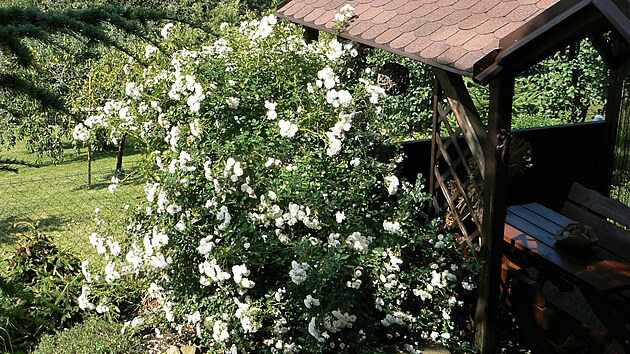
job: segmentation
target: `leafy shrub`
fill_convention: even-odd
[[[81,296],[81,308],[94,308],[97,302],[111,307],[110,288],[130,276],[144,285],[153,307],[127,325],[156,322],[164,330],[192,330],[198,343],[226,352],[377,352],[390,343],[404,343],[412,353],[417,343],[437,341],[458,349],[466,349],[467,323],[457,315],[464,305],[460,295],[473,290],[473,270],[464,262],[450,239],[438,233],[437,223],[426,221],[421,210],[429,197],[422,189],[422,180],[408,182],[397,177],[401,155],[381,128],[384,121],[398,117],[381,105],[385,92],[374,84],[373,70],[363,68],[360,48],[328,36],[309,46],[302,41],[300,28],[270,16],[236,26],[221,25],[222,37],[195,50],[185,48],[168,57],[148,48],[146,59],[151,66],[130,65],[125,97],[106,103],[102,110],[77,127],[77,132],[88,137],[91,129],[108,126],[113,137],[128,134],[138,136],[145,145],[151,164],[147,169],[146,199],[134,212],[126,235],[91,235],[90,242],[109,260],[104,269],[90,269],[100,280],[89,274]]]
[[[37,234],[33,236],[26,236],[18,242],[17,252],[12,258],[3,261],[3,268],[8,269],[6,276],[0,278],[0,328],[0,335],[5,352],[22,352],[33,346],[41,335],[73,324],[81,319],[82,315],[77,306],[77,297],[81,292],[81,269],[79,260],[74,256],[59,251],[49,238],[44,235]]]
[[[112,323],[107,321],[101,317],[90,316],[83,322],[71,328],[63,330],[53,335],[44,335],[32,354],[120,354],[141,353],[141,348],[139,338],[121,334],[121,324]]]
[[[432,107],[434,84],[434,75],[430,65],[403,57],[378,49],[374,49],[367,54],[366,59],[369,66],[377,69],[389,62],[399,63],[409,70],[410,85],[406,92],[397,96],[387,96],[382,100],[382,108],[391,114],[382,117],[380,121],[381,130],[385,135],[395,137],[398,141],[428,137],[432,127]]]
[[[538,127],[579,122],[591,120],[595,114],[604,114],[603,110],[606,99],[607,77],[607,69],[600,56],[587,39],[577,45],[578,50],[572,54],[569,48],[560,51],[523,72],[516,78],[513,105],[512,125],[516,128]],[[470,79],[467,86],[483,120],[487,118],[489,91],[488,86],[475,85]]]

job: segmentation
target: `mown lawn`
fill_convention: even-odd
[[[0,152],[0,156],[13,157],[40,165],[40,168],[20,167],[17,174],[8,172],[0,173],[0,254],[4,256],[10,254],[21,234],[31,229],[31,225],[39,232],[49,235],[61,249],[69,251],[82,258],[92,255],[94,251],[88,241],[88,236],[96,230],[102,232],[108,229],[119,232],[124,216],[124,206],[142,196],[142,182],[133,174],[134,166],[140,161],[140,154],[129,147],[123,160],[123,176],[114,195],[107,190],[115,173],[116,151],[96,152],[93,157],[91,187],[88,187],[87,166],[87,149],[82,149],[78,152],[70,147],[66,149],[62,158],[56,162],[49,158],[39,158],[27,153],[23,145],[18,145],[14,150]],[[103,222],[99,226],[94,222],[95,208],[99,208],[99,215]]]

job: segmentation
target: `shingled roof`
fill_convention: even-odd
[[[339,35],[351,40],[398,54],[456,73],[469,76],[473,74],[473,67],[489,55],[493,61],[492,53],[513,44],[505,40],[519,30],[522,36],[527,35],[559,15],[566,15],[571,7],[583,9],[589,4],[597,1],[563,0],[285,0],[277,6],[277,15],[290,21],[327,32],[333,32],[335,24],[334,15],[345,4],[353,5],[356,14]],[[621,22],[628,19],[626,0],[598,1],[617,5],[610,8],[610,12],[623,12],[625,16],[617,16]],[[623,23],[616,27],[627,28]]]
[[[355,16],[344,30],[344,36],[354,41],[377,46],[390,51],[446,69],[468,75],[472,74],[473,65],[491,51],[499,46],[499,40],[560,0],[515,0],[511,1],[493,0],[390,0],[288,0],[279,5],[277,13],[280,17],[326,31],[332,30],[335,24],[334,15],[344,4],[349,3],[355,8]]]

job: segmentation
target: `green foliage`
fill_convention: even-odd
[[[597,52],[588,40],[583,40],[574,48],[567,48],[558,52],[527,70],[516,78],[513,106],[513,127],[518,128],[557,125],[591,120],[595,114],[603,114],[606,97],[607,79],[608,74],[606,66]],[[467,80],[467,86],[483,120],[487,120],[489,92],[488,87],[474,84],[471,80]]]
[[[132,337],[121,333],[122,325],[109,322],[101,317],[90,316],[85,321],[70,328],[61,330],[57,334],[43,336],[32,354],[121,354],[140,353],[142,350],[138,337]]]
[[[22,67],[29,67],[36,64],[33,48],[29,44],[29,39],[48,45],[63,45],[54,36],[63,35],[82,40],[87,40],[93,43],[100,43],[114,47],[130,55],[135,54],[117,42],[110,32],[112,28],[142,38],[149,39],[146,35],[146,22],[164,19],[164,15],[158,11],[147,9],[135,9],[105,6],[80,9],[51,10],[46,12],[30,7],[4,7],[0,9],[0,50],[5,57]],[[1,87],[13,90],[8,84],[16,81],[14,80]],[[46,107],[50,106],[50,102],[39,100]],[[32,89],[20,89],[26,93]]]
[[[432,107],[434,80],[434,75],[431,67],[423,63],[380,50],[376,49],[367,54],[367,62],[369,66],[377,70],[384,64],[388,62],[394,62],[402,64],[409,70],[410,82],[409,89],[401,95],[386,97],[382,103],[383,108],[393,115],[384,117],[380,122],[383,133],[402,141],[417,138],[423,138],[430,134],[432,126]]]
[[[562,50],[543,62],[533,67],[525,73],[519,83],[522,92],[536,92],[535,99],[530,101],[530,114],[537,114],[552,118],[557,118],[568,123],[587,121],[592,119],[595,113],[601,113],[606,99],[606,93],[608,70],[598,53],[588,40],[583,40],[575,46]]]
[[[68,327],[80,320],[82,316],[77,306],[77,298],[80,293],[81,285],[80,281],[81,269],[79,260],[70,254],[60,252],[44,234],[25,235],[18,243],[17,251],[14,256],[1,262],[7,272],[0,277],[0,326],[3,330],[0,333],[5,352],[23,352],[32,347],[41,335],[53,332],[60,328]]]
[[[8,6],[0,7],[0,61],[2,68],[0,76],[0,144],[5,148],[12,148],[19,139],[26,139],[30,151],[59,156],[63,139],[68,137],[68,127],[74,125],[74,115],[80,114],[82,110],[74,110],[66,104],[64,96],[78,93],[74,83],[83,79],[86,70],[83,63],[98,55],[98,45],[114,48],[129,55],[135,55],[130,46],[130,39],[120,40],[129,37],[151,42],[155,36],[150,34],[155,22],[169,17],[154,9],[118,7],[104,4],[82,8],[50,9],[46,11],[33,7]]]
[[[220,1],[176,0],[163,1],[151,0],[77,1],[71,0],[55,1],[8,0],[0,2],[0,12],[8,21],[1,29],[0,47],[5,49],[0,56],[5,72],[0,73],[0,148],[12,148],[18,140],[25,139],[31,152],[57,157],[62,154],[62,143],[69,137],[69,129],[77,121],[83,120],[90,107],[102,104],[104,99],[115,96],[118,92],[113,91],[128,56],[136,52],[132,47],[152,42],[159,31],[159,20],[170,19],[208,29],[218,28],[221,22],[237,22],[242,18],[273,9],[273,1],[246,1],[230,0]],[[186,28],[186,36],[189,43],[198,42],[209,35],[193,28]],[[94,145],[95,150],[112,145],[108,137],[102,137]],[[126,54],[122,60],[119,52],[113,52],[107,47],[113,47]],[[91,85],[91,80],[98,80],[100,85]],[[95,44],[106,44],[106,49]]]

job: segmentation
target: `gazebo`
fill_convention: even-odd
[[[477,343],[483,353],[496,350],[496,328],[498,316],[506,201],[514,196],[508,187],[519,182],[508,177],[510,145],[514,143],[511,127],[511,119],[515,77],[521,72],[570,44],[589,37],[610,70],[605,120],[596,127],[603,137],[590,161],[596,161],[602,169],[595,175],[591,174],[590,187],[605,194],[609,193],[612,179],[613,161],[624,84],[630,65],[630,2],[625,0],[303,0],[285,0],[277,6],[277,16],[305,26],[305,40],[315,39],[320,31],[335,33],[344,38],[423,62],[433,67],[436,80],[433,109],[433,133],[430,157],[430,186],[435,207],[453,210],[452,217],[465,244],[479,243],[484,261],[475,318]],[[488,124],[483,123],[463,80],[464,75],[489,88]],[[339,33],[335,27],[335,14],[345,3],[354,7],[354,15]],[[565,177],[559,188],[563,193],[568,190],[571,177]],[[529,197],[543,196],[530,186]],[[445,131],[449,133],[446,139],[439,134]]]

